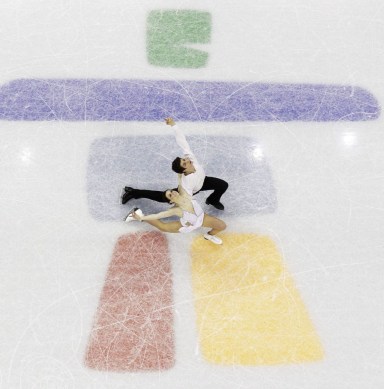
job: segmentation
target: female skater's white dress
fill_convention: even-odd
[[[197,201],[192,199],[191,201],[193,206],[194,210],[195,213],[190,213],[184,210],[183,209],[183,214],[181,218],[180,217],[180,222],[182,226],[179,230],[179,232],[184,233],[188,233],[192,231],[201,227],[203,223],[204,216],[204,212],[201,207]]]

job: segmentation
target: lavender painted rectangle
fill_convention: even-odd
[[[141,189],[164,190],[177,186],[177,176],[171,169],[171,162],[176,156],[180,156],[180,150],[172,136],[134,136],[130,137],[108,137],[97,139],[91,144],[87,172],[87,192],[89,209],[92,216],[99,221],[122,220],[133,206],[138,206],[146,213],[154,213],[167,209],[167,203],[160,203],[145,199],[131,200],[125,205],[120,205],[120,191],[126,185]],[[200,163],[204,166],[207,175],[225,179],[229,184],[229,188],[221,199],[225,206],[225,212],[218,211],[211,206],[205,205],[205,199],[211,192],[200,192],[195,196],[206,211],[213,215],[235,216],[261,214],[274,212],[277,206],[276,191],[274,186],[270,169],[260,150],[260,146],[255,138],[239,137],[210,136],[206,137],[188,137],[188,141]]]

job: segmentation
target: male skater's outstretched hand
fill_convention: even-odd
[[[165,119],[165,123],[168,125],[173,126],[176,124],[173,119],[174,118],[168,117]]]

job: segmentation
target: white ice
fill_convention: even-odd
[[[190,237],[170,236],[174,280],[176,363],[174,368],[165,372],[121,374],[95,371],[84,367],[84,354],[105,275],[117,237],[136,230],[137,226],[114,222],[97,222],[89,214],[86,195],[86,166],[89,148],[95,138],[107,136],[129,136],[129,122],[24,122],[0,121],[0,324],[0,388],[71,388],[264,389],[381,389],[384,384],[384,315],[383,304],[384,246],[383,239],[384,205],[384,121],[381,115],[378,120],[364,122],[290,123],[189,123],[189,134],[254,136],[262,146],[262,151],[269,164],[277,190],[278,208],[274,214],[231,219],[227,229],[232,232],[251,232],[269,235],[276,243],[307,307],[325,350],[325,360],[315,363],[266,367],[218,366],[207,363],[200,354],[195,324],[188,247]],[[0,80],[2,84],[18,78],[116,78],[314,83],[356,85],[367,89],[382,103],[384,99],[384,3],[379,0],[329,1],[269,0],[219,1],[141,0],[136,2],[96,0],[2,0],[0,6]],[[209,53],[208,66],[200,69],[170,69],[150,66],[146,58],[146,15],[152,9],[202,9],[212,14],[212,40],[205,48]],[[164,129],[161,123],[135,123],[139,134],[155,136]]]

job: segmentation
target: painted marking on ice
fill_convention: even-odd
[[[87,171],[87,194],[90,213],[95,219],[103,221],[122,220],[130,208],[136,206],[143,209],[144,213],[156,213],[170,207],[165,203],[159,203],[142,199],[132,199],[123,207],[120,202],[120,192],[123,186],[130,186],[138,189],[163,190],[177,186],[177,176],[171,169],[171,161],[181,153],[172,134],[171,136],[153,136],[107,137],[94,140],[90,147]],[[222,201],[225,205],[225,216],[236,216],[271,213],[277,209],[277,196],[268,162],[262,153],[260,144],[256,139],[249,137],[197,136],[187,136],[188,141],[198,160],[204,167],[207,175],[221,178],[229,182],[229,188],[222,197]],[[212,191],[197,193],[196,198],[206,211],[213,215],[223,215],[222,211],[218,211],[211,206],[205,206],[205,199]],[[164,132],[173,134],[169,127],[164,125]]]
[[[175,358],[172,301],[172,276],[167,241],[164,235],[158,232],[149,232],[122,236],[117,242],[107,274],[86,353],[85,362],[87,366],[98,370],[123,371],[163,370],[173,367]]]
[[[322,359],[323,351],[318,337],[294,283],[284,266],[274,242],[268,237],[251,234],[219,234],[223,241],[223,246],[216,246],[200,237],[195,239],[192,246],[192,278],[199,335],[202,353],[206,360],[217,364],[266,365],[308,362]]]
[[[150,64],[163,67],[186,68],[200,68],[206,66],[209,56],[207,52],[186,46],[189,44],[205,44],[210,42],[211,28],[211,15],[207,12],[191,10],[156,10],[149,13],[147,20],[147,57]]]
[[[284,84],[240,82],[180,81],[71,79],[19,79],[0,86],[0,120],[58,120],[77,121],[81,120],[96,121],[158,121],[170,115],[180,121],[221,121],[230,122],[253,121],[360,121],[376,119],[380,113],[378,102],[370,92],[359,87],[340,85],[302,84]]]

